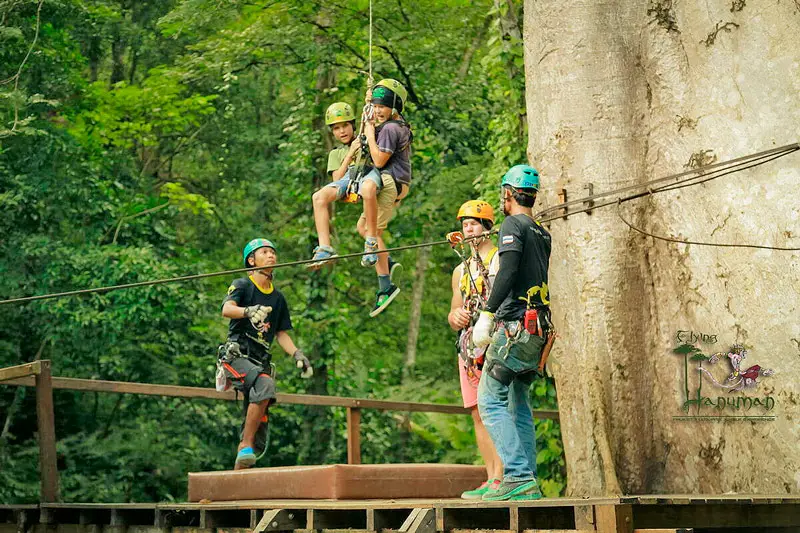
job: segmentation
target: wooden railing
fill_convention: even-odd
[[[0,369],[0,384],[13,384],[17,381],[27,381],[36,386],[36,404],[39,452],[41,492],[40,498],[44,502],[56,502],[59,498],[59,490],[54,422],[55,422],[53,402],[51,367],[49,359],[16,366]]]
[[[41,497],[43,502],[54,502],[58,500],[58,475],[56,467],[56,454],[52,389],[91,392],[121,393],[170,397],[234,400],[236,396],[233,390],[222,393],[210,388],[56,377],[52,377],[49,359],[22,365],[0,369],[0,385],[36,387],[41,473]],[[315,395],[277,393],[278,403],[312,406],[343,407],[347,409],[347,442],[348,464],[361,464],[360,427],[361,409],[370,409],[409,412],[423,412],[453,414],[468,414],[470,410],[457,405]],[[558,412],[554,410],[533,410],[534,418],[558,420]]]

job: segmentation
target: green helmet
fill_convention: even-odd
[[[344,102],[337,102],[330,105],[327,109],[325,115],[325,121],[326,125],[330,126],[337,123],[346,122],[355,120],[355,115],[352,106]]]
[[[372,94],[373,98],[372,99],[373,103],[378,103],[402,111],[406,101],[408,93],[404,86],[396,80],[387,78],[379,81],[373,89]],[[385,97],[385,92],[380,90],[381,87],[388,89],[394,94],[388,99]],[[396,104],[394,105],[387,105],[387,101]],[[395,102],[394,95],[399,102]]]
[[[502,178],[501,187],[508,185],[515,188],[523,188],[539,190],[539,172],[534,168],[525,164],[515,166],[508,170]]]
[[[263,247],[268,247],[272,249],[277,252],[277,248],[275,246],[270,240],[263,238],[257,238],[250,241],[245,247],[243,252],[243,256],[244,266],[246,267],[251,266],[247,264],[247,259],[250,254]]]

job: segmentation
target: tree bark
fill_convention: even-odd
[[[773,394],[781,409],[775,422],[737,423],[674,420],[683,413],[684,367],[673,353],[677,329],[717,334],[721,342],[706,351],[725,351],[736,341],[749,346],[754,364],[799,371],[800,329],[796,319],[800,292],[795,255],[679,245],[640,236],[621,224],[613,207],[552,222],[553,247],[550,276],[555,323],[562,335],[550,359],[558,390],[570,496],[628,493],[800,492],[797,418],[800,389],[797,379],[773,380],[749,396]],[[667,0],[616,2],[561,2],[554,0],[526,0],[524,34],[530,162],[540,170],[543,185],[537,207],[558,203],[556,190],[566,188],[571,199],[584,196],[589,182],[598,193],[678,172],[708,149],[721,161],[794,141],[800,117],[800,71],[796,69],[800,14],[796,5],[775,0],[736,11],[729,1],[678,4]],[[626,204],[621,208],[628,218],[658,234],[724,242],[748,242],[797,247],[798,236],[785,228],[800,217],[798,155],[703,185]]]
[[[430,247],[418,248],[411,303],[405,362],[404,363],[404,375],[409,375],[413,370],[416,360],[418,340],[420,329],[420,322],[421,318],[425,279],[430,255]]]
[[[121,34],[121,23],[117,23],[114,30],[111,48],[112,62],[112,70],[110,78],[110,84],[113,85],[125,79],[125,72],[124,57],[126,45]]]
[[[309,415],[305,419],[304,437],[300,447],[298,460],[300,464],[326,464],[330,446],[320,446],[320,443],[331,443],[333,430],[330,410],[323,407],[308,407]],[[315,372],[309,387],[311,394],[328,395],[328,367],[335,362],[335,354],[326,335],[315,335],[309,347],[310,356]],[[316,323],[326,319],[332,276],[329,268],[324,268],[308,276],[308,302],[306,314]],[[324,90],[335,84],[335,74],[327,65],[321,64],[317,68],[317,76],[315,86],[315,110],[321,106]],[[327,182],[326,161],[325,153],[320,153],[315,159],[315,170],[312,180],[312,189],[317,190]],[[321,113],[317,113],[312,121],[313,128],[323,136],[325,148],[329,150],[331,146],[330,136],[326,134],[326,127]],[[317,243],[313,233],[309,240],[309,252]],[[324,46],[324,35],[319,35],[316,39],[319,46]],[[320,13],[317,18],[320,23],[324,23],[325,13]]]

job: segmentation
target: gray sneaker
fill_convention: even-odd
[[[364,248],[365,254],[361,256],[361,265],[366,267],[373,266],[377,263],[378,259],[378,243],[377,238],[371,237],[367,237],[365,241]]]
[[[313,271],[318,270],[328,262],[336,258],[337,256],[335,249],[329,246],[325,246],[319,245],[314,250],[314,254],[312,258],[313,263],[306,264],[306,269]]]

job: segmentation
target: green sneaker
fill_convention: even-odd
[[[395,298],[399,294],[400,290],[396,285],[392,284],[386,289],[382,291],[379,290],[376,294],[376,302],[374,307],[369,316],[374,317],[381,313]]]
[[[487,491],[492,490],[496,490],[500,483],[500,480],[496,479],[491,479],[481,484],[478,488],[471,490],[466,491],[461,494],[461,498],[467,500],[480,500]]]
[[[536,480],[524,481],[510,482],[504,481],[500,483],[496,490],[488,490],[482,497],[482,501],[509,501],[532,500],[537,500],[543,497]]]

